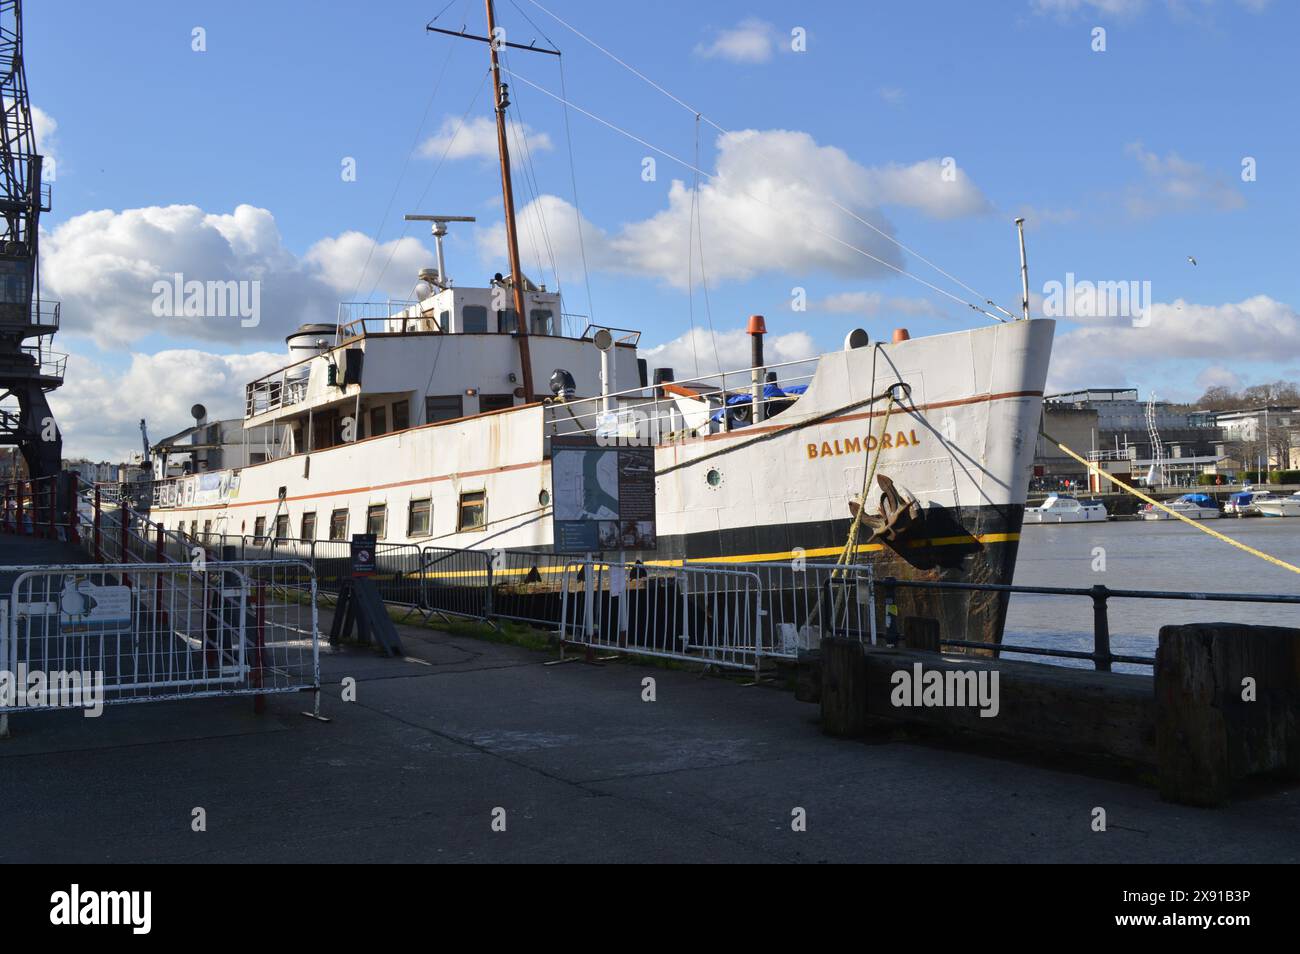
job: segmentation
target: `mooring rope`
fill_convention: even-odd
[[[870,459],[870,464],[865,470],[858,513],[851,524],[846,542],[838,557],[828,582],[833,586],[834,582],[843,573],[845,577],[858,548],[857,540],[858,532],[867,504],[867,494],[881,456],[878,438],[875,457],[870,457],[869,440],[865,453]],[[895,404],[902,406],[894,392],[896,385],[891,385],[889,389],[871,398],[869,403],[874,403],[882,398],[889,398],[882,418],[881,435],[887,433],[889,420]],[[810,609],[804,621],[804,627],[810,626],[813,619],[821,614],[825,593],[819,591],[816,605]],[[841,606],[841,592],[833,590],[830,624],[832,632]]]
[[[1207,526],[1202,522],[1191,519],[1140,491],[1088,461],[1070,448],[1041,429],[1040,434],[1069,456],[1086,467],[1090,473],[1095,473],[1138,498],[1205,533],[1234,547],[1293,573],[1300,574],[1300,568],[1292,564],[1259,550]]]

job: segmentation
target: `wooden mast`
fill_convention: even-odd
[[[512,288],[517,321],[517,338],[522,369],[522,380],[526,403],[535,400],[529,344],[528,318],[525,305],[523,278],[520,262],[506,127],[505,111],[510,103],[500,79],[493,0],[485,0],[491,67],[493,82],[498,145],[501,168],[505,220]]]

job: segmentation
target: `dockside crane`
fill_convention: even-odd
[[[46,395],[62,384],[67,356],[50,351],[50,343],[59,326],[59,303],[41,299],[38,257],[39,213],[50,210],[49,191],[42,181],[43,158],[37,152],[24,66],[21,0],[0,0],[0,444],[19,448],[32,478],[51,477],[60,471],[62,443]]]

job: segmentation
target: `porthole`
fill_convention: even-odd
[[[551,497],[549,491],[546,489],[542,489],[538,496],[538,501],[540,506],[545,507],[550,504]]]
[[[712,487],[718,487],[722,481],[722,474],[716,469],[710,469],[706,475],[706,482]]]

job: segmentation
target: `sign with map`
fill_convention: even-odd
[[[654,450],[650,447],[602,446],[590,438],[556,438],[552,440],[553,535],[555,552],[576,553],[624,550],[653,550],[656,546]]]

